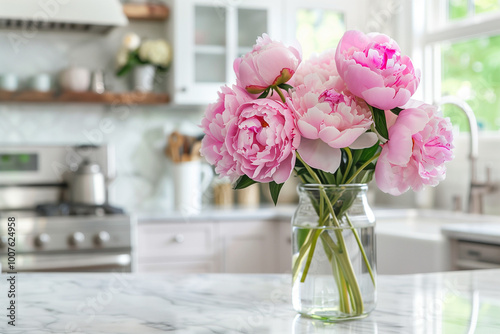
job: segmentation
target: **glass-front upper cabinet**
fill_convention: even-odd
[[[201,105],[215,102],[220,86],[226,84],[231,85],[236,82],[233,67],[234,59],[251,50],[258,36],[267,33],[274,39],[281,39],[281,1],[245,0],[232,1],[228,0],[172,0],[174,23],[168,28],[173,30],[174,50],[173,76],[169,80],[169,87],[174,104]]]

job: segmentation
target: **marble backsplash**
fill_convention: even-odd
[[[110,203],[133,211],[146,206],[157,206],[172,207],[172,195],[169,174],[170,163],[163,153],[168,133],[179,128],[185,132],[196,133],[201,131],[197,126],[200,122],[202,115],[200,111],[184,111],[168,110],[164,107],[140,107],[124,106],[115,108],[99,106],[75,105],[16,105],[0,105],[0,144],[53,144],[72,145],[77,144],[112,145],[115,151],[117,171],[117,176],[110,186]]]

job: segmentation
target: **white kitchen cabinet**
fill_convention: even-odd
[[[218,240],[219,254],[222,272],[229,273],[269,273],[276,272],[278,259],[277,252],[276,236],[277,224],[273,221],[236,221],[234,222],[223,222],[219,223],[219,235]]]
[[[277,267],[278,269],[278,273],[286,273],[291,272],[292,264],[292,238],[291,223],[290,219],[286,220],[282,220],[278,222],[277,242],[278,250],[278,263]]]
[[[214,272],[218,271],[218,265],[216,261],[215,231],[214,224],[210,222],[203,222],[201,223],[141,223],[138,227],[138,245],[137,253],[138,263],[137,267],[139,272],[187,273],[198,272]]]
[[[167,0],[172,13],[167,29],[170,41],[173,45],[174,59],[168,80],[168,89],[173,103],[177,105],[202,105],[214,102],[217,98],[217,92],[222,85],[235,83],[235,77],[233,69],[233,62],[235,58],[251,50],[256,38],[265,32],[277,40],[281,38],[280,12],[281,8],[281,1],[246,0],[242,1],[208,0]]]
[[[285,224],[272,220],[236,220],[219,222],[203,221],[190,223],[154,222],[143,221],[138,224],[137,262],[137,271],[142,272],[173,273],[202,273],[215,272],[238,273],[281,273],[290,271],[291,256],[290,243],[290,230],[289,223]]]

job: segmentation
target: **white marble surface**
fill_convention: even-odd
[[[290,275],[245,275],[223,274],[171,276],[165,275],[112,274],[22,274],[18,276],[17,327],[8,326],[5,314],[0,317],[0,333],[142,333],[298,333],[496,333],[500,332],[500,290],[498,286],[499,270],[485,270],[398,276],[378,276],[378,306],[370,316],[361,320],[331,324],[298,316],[292,308],[290,301]],[[0,309],[5,313],[7,284],[5,273],[0,282]]]
[[[153,222],[162,223],[175,222],[204,221],[208,222],[219,221],[258,220],[290,220],[296,208],[296,205],[286,205],[280,206],[266,205],[260,207],[252,208],[246,207],[218,208],[214,207],[204,208],[201,212],[193,214],[189,214],[166,209],[159,207],[143,210],[138,210],[135,214],[139,223],[146,222],[150,223]]]

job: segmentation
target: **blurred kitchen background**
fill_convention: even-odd
[[[31,145],[60,145],[65,148],[80,145],[108,146],[112,149],[113,181],[108,184],[108,203],[130,214],[145,212],[175,212],[174,178],[179,174],[167,148],[173,132],[195,138],[201,134],[199,126],[206,105],[216,100],[219,86],[235,82],[232,65],[234,58],[250,50],[257,37],[265,32],[275,39],[290,43],[301,42],[304,58],[335,46],[346,29],[386,33],[396,40],[404,52],[412,57],[415,67],[422,69],[422,80],[416,97],[433,104],[446,95],[456,95],[471,106],[477,118],[478,138],[477,180],[481,185],[484,213],[499,215],[500,147],[500,3],[496,0],[338,0],[200,0],[142,1],[86,0],[83,9],[75,4],[83,1],[36,0],[0,0],[0,132],[0,147]],[[448,164],[447,179],[438,186],[417,194],[410,192],[398,198],[370,189],[370,202],[375,207],[467,210],[471,170],[469,145],[470,139],[467,118],[458,108],[446,106],[445,115],[450,116],[456,129],[455,160]],[[131,31],[145,40],[165,39],[171,47],[173,61],[166,73],[157,72],[151,93],[135,94],[131,74],[116,77],[116,59],[124,38]],[[238,197],[215,177],[202,196],[203,208],[238,206]],[[62,73],[71,69],[83,69],[84,94],[62,94]],[[269,200],[261,190],[251,199],[239,199],[241,204],[269,206]],[[282,204],[293,203],[295,190],[292,184],[283,194]],[[33,84],[39,76],[50,78],[50,86]],[[103,84],[105,91],[94,86],[96,80]]]

